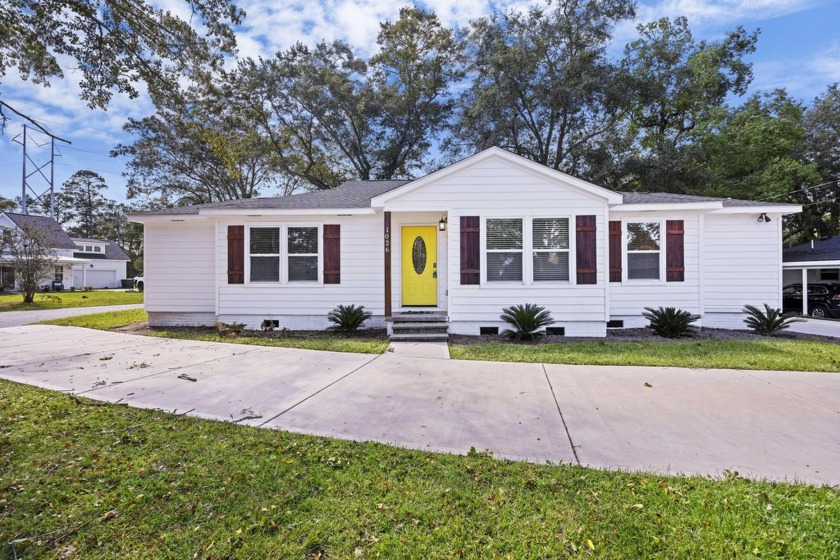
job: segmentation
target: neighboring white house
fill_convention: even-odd
[[[7,212],[0,212],[0,229],[19,229],[23,227],[35,228],[45,233],[48,242],[56,256],[53,279],[47,283],[52,286],[61,285],[63,289],[69,289],[73,284],[72,268],[88,265],[88,260],[74,256],[76,245],[69,236],[54,219],[48,217]],[[16,288],[13,273],[11,268],[2,264],[2,256],[0,256],[0,290],[12,290]]]
[[[127,265],[129,258],[121,248],[114,242],[96,239],[80,238],[71,238],[77,248],[73,256],[89,261],[87,265],[74,267],[73,274],[73,285],[78,289],[88,286],[95,288],[120,288],[122,280],[127,278]]]
[[[744,304],[780,306],[782,277],[781,216],[801,211],[801,206],[659,193],[622,193],[610,191],[494,147],[414,181],[359,181],[346,183],[335,189],[277,198],[260,198],[170,209],[135,215],[131,219],[145,224],[145,305],[151,325],[211,325],[215,320],[244,322],[254,329],[267,319],[292,329],[327,327],[326,314],[337,304],[361,304],[374,313],[369,326],[384,326],[408,313],[432,311],[446,318],[451,333],[477,334],[504,326],[499,317],[502,307],[531,302],[546,307],[557,322],[554,328],[568,336],[605,336],[608,326],[644,326],[643,307],[676,306],[701,315],[702,326],[742,328]]]

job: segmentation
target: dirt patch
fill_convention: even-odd
[[[707,341],[724,340],[768,340],[772,339],[799,340],[836,343],[837,339],[832,337],[792,332],[785,332],[774,337],[770,337],[757,334],[749,330],[739,330],[703,328],[691,338],[673,339],[655,336],[649,328],[628,328],[626,329],[608,329],[606,338],[553,336],[544,336],[539,342],[530,344],[552,343],[615,342],[673,342],[689,340]],[[461,335],[450,335],[450,344],[465,345],[489,343],[511,342],[501,335],[470,336]]]
[[[351,338],[363,340],[383,340],[387,338],[386,329],[363,329],[351,334],[340,333],[324,330],[298,330],[276,329],[272,331],[252,330],[245,330],[235,337],[230,338],[249,339],[294,339],[307,340],[320,339]],[[148,322],[140,322],[113,329],[114,332],[121,332],[131,334],[148,335],[171,332],[199,336],[218,336],[216,329],[212,327],[149,327]]]

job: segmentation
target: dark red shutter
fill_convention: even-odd
[[[609,221],[609,282],[622,282],[622,245],[621,240],[622,228],[621,221]]]
[[[596,216],[576,216],[576,240],[577,284],[597,284],[596,248]]]
[[[480,218],[476,216],[461,216],[460,221],[460,276],[462,285],[480,284]]]
[[[684,220],[666,220],[666,281],[670,282],[675,281],[680,282],[684,281]]]
[[[323,227],[323,241],[324,245],[323,249],[324,267],[324,284],[340,284],[340,225],[329,225],[325,224]]]
[[[228,234],[227,238],[228,246],[228,284],[244,284],[244,226],[228,226]]]

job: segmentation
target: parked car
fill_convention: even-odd
[[[134,286],[138,291],[143,292],[144,290],[144,280],[143,276],[136,276],[134,279]]]
[[[808,284],[808,309],[811,316],[818,318],[840,318],[840,283],[830,282],[816,282]],[[802,312],[802,283],[784,285],[783,292],[783,312]]]

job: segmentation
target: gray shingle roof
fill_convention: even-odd
[[[840,234],[835,236],[827,237],[813,241],[813,249],[811,241],[798,245],[783,249],[783,262],[829,261],[840,261]]]
[[[380,181],[348,181],[333,189],[316,191],[281,197],[272,197],[245,199],[198,205],[163,209],[141,213],[137,215],[181,215],[198,214],[200,210],[213,209],[259,210],[272,209],[325,209],[348,208],[369,208],[371,199],[406,184],[409,180],[384,180]],[[779,203],[667,193],[621,192],[624,204],[665,204],[703,202],[722,202],[724,207],[750,207],[777,206]]]
[[[76,245],[70,237],[55,220],[49,217],[5,212],[5,215],[9,217],[18,227],[23,228],[25,227],[38,229],[45,232],[46,240],[51,248],[60,249],[75,249]]]
[[[346,182],[333,189],[316,191],[280,197],[271,197],[244,199],[176,208],[163,209],[137,214],[142,215],[197,214],[199,210],[214,209],[256,210],[275,209],[316,209],[369,208],[372,198],[406,184],[409,180],[384,180],[380,181],[352,181]]]
[[[104,256],[100,253],[93,253],[77,252],[84,258],[91,256],[97,256],[102,255],[100,258],[111,260],[130,260],[127,255],[116,242],[90,238],[71,238],[76,244],[93,243],[105,244],[105,249]]]
[[[624,196],[623,204],[642,204],[675,203],[710,202],[722,202],[724,207],[744,207],[777,206],[781,203],[711,197],[669,193],[621,192]]]

